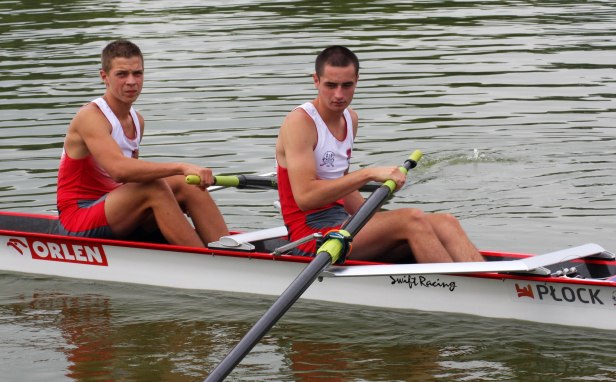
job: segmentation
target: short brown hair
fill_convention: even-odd
[[[127,40],[117,40],[108,44],[103,50],[101,56],[101,62],[103,71],[108,72],[111,68],[111,61],[115,58],[120,57],[127,58],[131,58],[136,56],[140,57],[143,65],[143,56],[141,51],[139,47],[135,44]]]
[[[359,61],[357,56],[349,49],[343,46],[338,45],[334,45],[323,50],[317,57],[315,63],[315,71],[317,76],[321,76],[326,64],[336,67],[345,67],[352,64],[354,64],[356,76],[359,72]]]

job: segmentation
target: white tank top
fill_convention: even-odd
[[[346,123],[347,132],[344,140],[340,141],[332,134],[314,106],[311,102],[307,102],[299,106],[311,117],[315,124],[317,132],[318,138],[316,146],[313,151],[316,165],[316,171],[319,179],[336,179],[342,177],[349,167],[354,137],[353,136],[353,125],[351,115],[346,108],[343,113]]]
[[[130,139],[125,135],[120,122],[104,99],[101,96],[93,101],[104,114],[112,126],[112,137],[118,144],[126,157],[130,157],[137,158],[138,156],[140,139],[141,129],[138,117],[133,107],[131,107],[130,111],[136,130],[136,135],[134,139]]]

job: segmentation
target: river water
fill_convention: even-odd
[[[616,63],[616,5],[611,1],[502,1],[249,1],[80,1],[0,1],[0,209],[48,214],[55,210],[55,180],[64,131],[78,107],[104,92],[98,74],[100,49],[109,41],[121,37],[133,40],[144,50],[146,71],[145,89],[136,106],[147,119],[141,154],[145,160],[195,162],[225,174],[266,172],[274,170],[274,145],[279,125],[289,109],[315,96],[310,76],[316,54],[327,45],[342,44],[354,49],[361,61],[360,81],[353,105],[361,117],[353,167],[398,164],[417,148],[425,154],[406,187],[389,202],[386,208],[419,207],[427,211],[447,211],[455,214],[481,249],[542,253],[592,241],[616,251]],[[451,315],[363,308],[299,301],[231,374],[230,380],[263,381],[399,381],[462,380],[554,381],[561,380],[616,381],[616,363],[611,332]],[[10,381],[201,381],[270,305],[272,298],[99,283],[2,273],[0,277],[0,379]],[[213,194],[232,229],[250,230],[281,225],[273,191],[220,190]]]

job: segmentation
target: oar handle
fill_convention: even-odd
[[[199,185],[201,181],[201,180],[200,176],[196,175],[188,175],[187,177],[186,175],[185,181],[187,184],[194,185]]]
[[[384,203],[396,190],[396,183],[392,180],[387,180],[383,185],[372,193],[364,202],[360,207],[341,228],[334,237],[327,239],[322,246],[318,249],[317,253],[326,252],[332,257],[332,263],[340,263],[344,261],[346,256],[347,247],[344,243],[352,239]],[[399,169],[406,175],[410,169],[415,167],[423,155],[420,150],[415,150]]]
[[[267,190],[265,189],[276,190],[278,187],[278,183],[276,175],[223,175],[215,176],[215,181],[214,185],[218,187],[235,187],[239,189],[254,189]],[[369,182],[360,188],[360,191],[365,192],[372,192],[379,188],[382,184],[377,182]],[[187,184],[195,185],[199,185],[202,179],[197,175],[188,175],[185,180]]]
[[[214,185],[221,187],[235,187],[240,189],[244,188],[259,189],[277,189],[277,180],[275,176],[245,175],[218,175],[214,177]],[[188,175],[185,180],[187,184],[199,185],[202,179],[197,175]]]
[[[335,232],[320,248],[317,255],[279,297],[242,339],[211,373],[205,381],[210,382],[221,382],[256,344],[272,327],[324,270],[340,257],[340,253],[345,251],[345,245],[348,241],[361,227],[389,196],[390,186],[382,185],[364,202],[360,208],[349,220],[358,226],[357,230],[350,232],[345,224],[342,229]],[[416,165],[421,155],[421,151],[415,151],[404,164],[405,172]],[[373,211],[368,211],[364,208],[368,203]],[[375,194],[379,194],[379,201],[373,198]],[[395,183],[393,189],[395,190]]]
[[[218,175],[214,177],[214,183],[211,185],[215,185],[225,187],[240,187],[240,178],[237,176],[230,176]],[[202,182],[200,176],[196,175],[188,175],[185,179],[187,184],[198,185]]]
[[[421,158],[423,154],[420,150],[415,150],[404,163],[399,169],[405,174],[407,174],[409,170],[415,167]],[[394,192],[396,188],[396,183],[392,180],[388,180],[382,184],[386,186],[390,189],[390,194]]]

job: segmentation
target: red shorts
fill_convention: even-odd
[[[79,201],[74,204],[61,208],[59,215],[59,232],[62,234],[73,236],[107,238],[116,238],[109,226],[105,213],[105,202],[107,194],[96,200],[85,200]]]
[[[339,229],[349,216],[343,206],[337,205],[336,206],[307,215],[304,222],[300,222],[297,224],[292,224],[287,226],[289,233],[289,240],[295,241],[318,232],[325,235],[328,231]],[[312,240],[302,244],[294,249],[293,253],[297,255],[308,256],[315,257],[317,248],[316,240]]]

